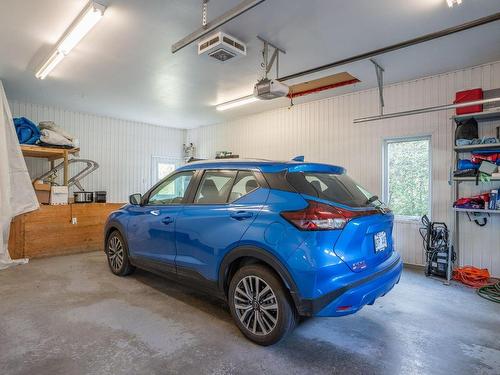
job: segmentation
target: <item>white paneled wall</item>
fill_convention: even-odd
[[[93,160],[100,165],[99,169],[82,180],[83,187],[88,191],[105,190],[108,195],[108,202],[127,202],[129,194],[136,192],[145,192],[151,185],[152,179],[151,174],[152,156],[161,156],[181,161],[183,153],[182,146],[184,142],[185,130],[158,126],[64,110],[59,108],[12,101],[10,105],[13,117],[25,116],[36,123],[49,120],[54,122],[71,133],[80,140],[80,157]],[[50,165],[47,161],[29,158],[27,164],[32,178],[48,171]]]
[[[382,195],[382,147],[384,139],[410,136],[431,135],[432,149],[432,220],[450,222],[451,189],[448,184],[453,130],[450,118],[452,111],[444,111],[360,124],[352,124],[353,118],[378,114],[378,92],[374,89],[345,95],[266,112],[219,124],[187,131],[187,141],[195,144],[200,158],[212,158],[217,150],[229,150],[243,157],[252,157],[287,160],[297,155],[305,155],[306,160],[331,163],[345,166],[350,174],[374,193]],[[481,87],[485,90],[500,87],[500,61],[476,67],[388,86],[384,90],[386,113],[449,103],[453,101],[455,92],[460,90]],[[460,263],[490,268],[493,274],[500,275],[500,221],[497,215],[484,229],[463,220],[462,227]],[[394,235],[397,247],[407,263],[423,264],[422,242],[418,232],[419,224],[414,222],[396,222]],[[495,124],[485,129],[492,135]]]

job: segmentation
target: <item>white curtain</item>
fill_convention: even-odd
[[[16,260],[11,260],[8,250],[8,243],[10,224],[13,217],[40,208],[30,180],[25,161],[20,148],[12,119],[12,115],[8,104],[2,83],[0,80],[0,270],[16,264],[26,263],[28,259]]]

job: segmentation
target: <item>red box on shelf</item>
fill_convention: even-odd
[[[456,97],[454,102],[455,104],[467,102],[471,101],[482,100],[483,98],[483,91],[480,87],[476,89],[461,91],[456,93]],[[483,105],[482,104],[478,105],[474,105],[460,108],[456,108],[456,115],[462,115],[471,113],[482,112],[483,110]]]

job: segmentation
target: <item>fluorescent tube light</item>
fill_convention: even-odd
[[[447,5],[451,8],[455,5],[460,5],[462,2],[462,0],[445,0],[447,1]]]
[[[91,1],[82,11],[79,15],[66,31],[58,43],[55,50],[47,60],[43,64],[36,74],[36,78],[44,79],[55,67],[83,38],[97,23],[102,17],[106,8],[102,5],[95,2]]]
[[[252,95],[248,96],[237,99],[223,103],[220,104],[216,106],[216,110],[221,111],[227,110],[236,107],[244,105],[258,101],[259,99]]]
[[[36,78],[43,80],[54,68],[59,62],[63,60],[64,56],[64,54],[56,50],[53,53],[42,66],[36,74]]]

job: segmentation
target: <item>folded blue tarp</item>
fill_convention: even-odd
[[[40,136],[40,132],[37,126],[32,122],[28,119],[24,117],[16,118],[13,119],[18,139],[20,144],[35,144],[39,140]]]

